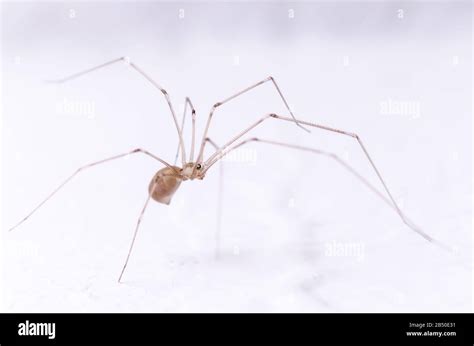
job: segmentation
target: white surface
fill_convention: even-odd
[[[312,311],[316,312],[381,311],[471,311],[472,235],[471,21],[471,4],[419,3],[405,6],[402,19],[396,4],[364,3],[237,4],[228,2],[216,4],[127,3],[37,4],[3,4],[2,66],[3,70],[3,217],[4,311],[16,311]],[[79,176],[16,231],[5,232],[79,166],[141,146],[172,163],[178,139],[163,97],[127,66],[119,64],[60,86],[44,84],[43,80],[58,78],[126,54],[168,90],[177,109],[181,111],[184,97],[191,96],[197,110],[199,135],[211,106],[240,89],[273,74],[299,118],[359,133],[403,210],[430,234],[457,249],[456,257],[427,243],[403,224],[398,216],[337,164],[325,158],[259,144],[248,145],[246,154],[257,160],[225,163],[224,203],[221,260],[214,260],[218,167],[212,169],[204,181],[184,182],[169,206],[150,204],[122,285],[116,284],[151,177],[161,167],[150,159],[137,156],[90,169]],[[355,140],[316,129],[309,135],[293,125],[269,120],[251,135],[313,147],[338,153],[380,189],[380,185]],[[273,87],[266,85],[218,109],[208,134],[220,144],[267,112],[287,114]],[[415,113],[385,114],[383,106],[391,101],[415,104]],[[354,248],[331,257],[329,250],[340,245]],[[84,108],[64,109],[64,103]]]

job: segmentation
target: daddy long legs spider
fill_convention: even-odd
[[[121,281],[130,258],[142,218],[151,199],[157,202],[168,205],[177,189],[183,181],[201,180],[205,178],[207,171],[217,162],[230,152],[244,145],[251,143],[259,143],[297,150],[324,156],[335,161],[359,180],[399,215],[400,219],[413,231],[429,242],[445,247],[442,243],[436,240],[413,223],[401,210],[392,195],[380,172],[368,152],[359,135],[355,133],[298,119],[293,114],[280,88],[274,78],[270,76],[214,104],[211,108],[198,149],[197,155],[195,158],[195,134],[196,112],[190,98],[186,97],[184,112],[180,126],[170,98],[168,92],[140,68],[126,57],[121,57],[52,82],[63,83],[119,62],[124,62],[143,77],[163,95],[166,100],[176,128],[179,140],[175,163],[171,164],[144,149],[139,148],[84,165],[80,167],[57,187],[20,221],[8,231],[12,231],[24,222],[78,174],[84,170],[92,167],[134,154],[143,154],[161,163],[164,167],[157,171],[149,184],[147,198],[138,218],[128,252],[118,280]],[[364,154],[382,186],[385,193],[382,193],[336,154],[304,146],[253,137],[242,138],[262,123],[268,121],[275,121],[292,123],[309,133],[310,128],[326,131],[353,138]],[[286,116],[272,113],[266,114],[233,137],[223,145],[219,146],[207,136],[213,118],[218,108],[241,95],[250,91],[266,83],[271,83],[283,102],[290,116]],[[191,111],[192,123],[190,154],[187,158],[183,136],[183,130],[188,107]],[[204,148],[209,143],[214,147],[215,151],[210,157],[204,160]],[[181,167],[176,165],[177,157],[181,156]]]

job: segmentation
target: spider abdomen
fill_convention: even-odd
[[[149,193],[152,199],[160,203],[166,204],[166,205],[170,204],[172,198],[174,194],[179,187],[182,181],[181,177],[178,173],[180,169],[177,167],[165,167],[158,171],[154,176],[152,180],[149,185]]]

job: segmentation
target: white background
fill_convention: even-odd
[[[122,311],[309,311],[316,312],[471,311],[472,231],[471,3],[282,3],[183,3],[154,2],[109,4],[100,2],[71,3],[2,3],[2,105],[3,299],[4,311]],[[203,181],[184,182],[169,206],[153,203],[148,208],[122,285],[116,282],[153,174],[162,166],[140,155],[109,163],[81,173],[21,227],[10,233],[6,232],[74,170],[83,164],[141,147],[173,163],[177,142],[176,130],[163,96],[125,64],[118,64],[62,85],[50,85],[44,82],[126,55],[167,89],[180,115],[186,95],[196,104],[199,135],[212,104],[272,74],[299,118],[359,133],[402,209],[427,232],[457,250],[455,256],[432,245],[407,228],[396,214],[339,165],[324,157],[253,143],[244,151],[252,160],[224,161],[224,196],[221,259],[214,259],[218,176],[217,164]],[[381,187],[355,139],[315,129],[309,135],[290,123],[269,120],[251,135],[336,152],[381,190]],[[220,144],[268,112],[288,115],[283,104],[269,83],[217,109],[209,135]],[[415,104],[416,113],[383,110],[388,101]],[[352,246],[352,250],[330,253],[339,246]],[[189,152],[190,132],[185,140]]]

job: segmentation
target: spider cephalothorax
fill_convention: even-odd
[[[181,174],[183,178],[183,180],[188,180],[188,179],[192,180],[197,179],[203,180],[205,173],[204,169],[204,165],[201,163],[199,163],[190,162],[185,164],[183,168],[181,170]]]

